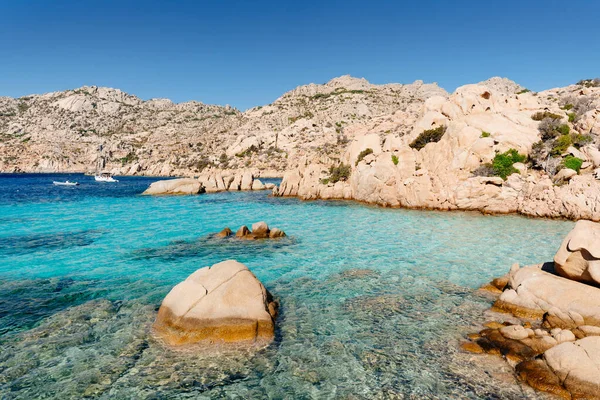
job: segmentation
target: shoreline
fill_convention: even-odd
[[[290,198],[295,198],[303,202],[328,201],[351,202],[366,206],[377,208],[395,210],[402,209],[416,211],[456,212],[469,213],[474,213],[486,216],[508,216],[512,215],[531,219],[542,220],[551,220],[576,222],[578,220],[587,220],[595,222],[599,222],[599,220],[580,218],[571,218],[563,216],[537,216],[520,212],[521,211],[499,212],[495,212],[478,209],[448,208],[439,208],[420,206],[413,206],[415,207],[401,205],[399,206],[384,205],[373,202],[369,202],[355,199],[337,198],[330,198],[326,199],[320,198],[314,198],[306,199],[296,195],[282,195],[273,197]]]

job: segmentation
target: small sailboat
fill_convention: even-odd
[[[77,186],[80,184],[77,182],[71,182],[68,180],[64,181],[66,182],[57,181],[53,181],[53,184],[57,186]]]
[[[113,176],[109,173],[103,172],[103,173],[95,175],[95,181],[100,182],[119,182],[118,180],[113,178]]]

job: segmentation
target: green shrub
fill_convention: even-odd
[[[368,155],[373,153],[373,149],[371,148],[367,148],[359,153],[358,157],[355,163],[355,165],[356,167],[359,163],[361,161]]]
[[[563,160],[563,167],[571,169],[577,171],[578,174],[580,170],[583,163],[583,160],[580,159],[576,157],[569,155]]]
[[[568,122],[572,123],[574,122],[576,118],[576,114],[572,112],[568,114]]]
[[[567,125],[565,124],[558,126],[557,131],[562,135],[568,135],[570,132],[570,127]]]
[[[517,95],[522,94],[524,94],[530,92],[530,90],[525,88],[525,89],[522,90],[516,93]]]
[[[556,119],[560,119],[563,117],[562,116],[548,111],[545,111],[541,112],[537,112],[531,116],[532,119],[536,121],[541,121],[546,118]]]
[[[513,167],[513,164],[519,162],[524,162],[527,156],[519,154],[517,150],[513,149],[509,149],[509,150],[503,153],[497,154],[494,158],[491,164],[492,170],[495,176],[499,176],[506,180],[508,176],[514,173],[518,173],[520,171]]]
[[[21,101],[18,105],[18,111],[21,113],[23,113],[27,111],[29,107],[26,103],[22,102]]]
[[[414,141],[409,144],[411,148],[419,150],[426,146],[429,143],[435,142],[439,142],[443,136],[446,130],[446,126],[440,126],[437,128],[423,131]]]
[[[350,165],[347,165],[342,163],[337,166],[331,166],[329,170],[330,177],[326,179],[328,183],[336,183],[339,181],[346,181],[350,177],[351,173],[351,169]]]
[[[570,146],[573,144],[572,139],[570,135],[563,135],[559,137],[558,137],[555,142],[553,147],[550,153],[551,155],[558,156],[564,153],[568,148]]]
[[[399,161],[398,157],[396,155],[392,154],[391,158],[393,163],[395,164],[393,165],[398,165]]]
[[[568,103],[570,104],[565,104],[562,108],[562,109],[567,110],[567,111],[572,109],[574,106],[575,105]]]
[[[573,146],[579,149],[579,148],[584,146],[585,145],[593,142],[593,138],[591,135],[585,134],[573,134],[571,137],[573,144]]]
[[[489,132],[483,131],[480,137],[482,138],[486,138],[491,136],[491,134]]]

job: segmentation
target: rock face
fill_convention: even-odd
[[[373,118],[389,115],[399,109],[416,113],[425,99],[435,95],[447,96],[446,92],[435,84],[425,84],[419,81],[406,85],[395,84],[373,85],[365,80],[346,76],[336,78],[325,84],[311,84],[298,87],[267,105],[255,107],[242,112],[228,106],[207,105],[196,101],[176,104],[167,99],[144,100],[116,89],[88,86],[77,89],[18,98],[0,97],[0,172],[42,172],[93,171],[98,160],[98,147],[103,144],[105,169],[118,175],[137,174],[152,176],[188,176],[207,171],[252,168],[256,171],[270,171],[278,177],[305,155],[320,157],[343,148],[346,135],[346,125],[356,122],[368,123]]]
[[[202,193],[204,188],[198,180],[187,178],[179,178],[181,179],[176,179],[153,182],[142,194],[149,195],[174,195],[172,194],[190,195]]]
[[[511,92],[520,88],[503,80],[494,79],[477,85],[467,85],[459,88],[448,97],[436,96],[426,100],[419,113],[397,112],[385,118],[374,119],[370,124],[349,126],[355,133],[344,151],[325,159],[308,157],[293,170],[287,171],[277,192],[281,196],[297,196],[304,199],[352,199],[384,206],[449,210],[479,210],[486,213],[519,213],[532,216],[600,220],[600,183],[592,174],[600,140],[600,124],[591,128],[582,125],[586,114],[577,121],[569,123],[567,112],[559,107],[559,102],[590,99],[590,106],[600,113],[600,88],[583,89],[576,85],[547,91],[539,94]],[[555,182],[545,170],[515,163],[515,172],[506,179],[478,175],[491,173],[486,168],[497,154],[513,149],[524,155],[531,155],[541,139],[539,122],[531,117],[538,112],[548,112],[555,116],[575,134],[587,134],[593,143],[565,152],[582,157],[582,168],[579,172],[566,168],[561,170]],[[432,141],[419,149],[410,146],[424,131],[446,127],[439,141]],[[351,169],[350,177],[336,181],[331,179],[330,168],[338,166],[340,161]],[[369,150],[371,154],[359,159],[361,152]]]
[[[538,265],[515,269],[511,272],[508,285],[495,303],[496,308],[510,312],[518,316],[532,318],[544,319],[551,327],[572,328],[587,325],[600,326],[600,289],[578,282],[562,278],[542,270],[542,265]]]
[[[154,325],[154,330],[166,343],[176,346],[200,342],[217,343],[221,342],[232,343],[269,343],[273,338],[278,306],[271,295],[246,266],[233,260],[229,260],[196,271],[184,281],[175,286],[163,300]]]
[[[142,194],[155,195],[182,194],[216,193],[226,191],[251,190],[264,190],[269,189],[259,180],[254,178],[250,171],[234,172],[236,171],[229,171],[224,173],[219,172],[201,175],[198,179],[187,178],[183,178],[153,182],[147,190]],[[238,185],[237,182],[244,182]]]
[[[562,276],[571,279],[600,285],[600,224],[583,220],[577,222],[574,229],[570,232],[564,240],[554,258],[556,272]]]
[[[523,379],[538,389],[553,393],[565,398],[582,399],[592,399],[600,397],[600,336],[588,337],[572,342],[566,342],[551,348],[545,352],[540,360],[530,361],[519,365],[516,370]]]

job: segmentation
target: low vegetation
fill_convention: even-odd
[[[340,181],[347,181],[351,174],[351,169],[350,165],[341,163],[337,166],[331,166],[329,170],[329,178],[321,179],[321,183],[325,184],[332,183],[336,183]]]
[[[360,152],[355,163],[355,166],[357,166],[367,155],[372,154],[373,154],[373,149],[371,148],[366,148],[366,149]]]
[[[257,153],[259,150],[256,146],[252,145],[249,148],[241,152],[235,154],[236,157],[241,158],[250,156],[254,153]]]
[[[489,132],[483,131],[480,137],[482,138],[486,138],[491,136],[491,134]]]
[[[409,144],[410,147],[414,149],[419,150],[425,147],[428,143],[439,142],[445,133],[447,128],[444,126],[439,126],[438,128],[426,130],[421,133],[414,141]]]
[[[512,148],[505,152],[497,154],[494,158],[491,163],[484,164],[472,173],[477,176],[498,176],[505,180],[513,173],[520,173],[514,166],[515,163],[521,163],[525,162],[527,158],[525,155],[519,154],[517,150]]]
[[[548,118],[551,119],[558,120],[562,119],[562,116],[548,111],[545,111],[541,112],[537,112],[532,115],[531,118],[536,121],[541,121]]]
[[[592,79],[584,79],[577,82],[577,85],[586,87],[590,88],[591,87],[600,87],[600,78],[594,78]]]
[[[521,163],[526,161],[527,157],[518,153],[517,149],[510,149],[504,153],[500,153],[495,156],[491,164],[492,169],[495,176],[499,176],[506,180],[508,176],[514,173],[520,173],[514,166],[515,163]]]
[[[300,119],[307,118],[305,119],[310,119],[314,117],[314,115],[312,112],[308,111],[304,113],[304,114],[293,117],[289,117],[288,119],[290,124],[292,124],[299,120]]]
[[[584,161],[579,158],[569,155],[563,159],[563,166],[570,169],[574,170],[579,173],[583,163],[583,162]]]
[[[318,93],[312,96],[310,96],[310,99],[314,100],[319,99],[326,99],[330,97],[345,94],[363,94],[367,92],[363,90],[348,90],[344,88],[338,88],[333,91],[328,93]]]
[[[398,157],[396,155],[392,154],[391,157],[392,161],[394,165],[398,165],[399,161]]]

